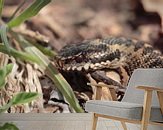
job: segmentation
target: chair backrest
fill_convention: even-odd
[[[133,73],[129,81],[127,90],[122,101],[127,102],[143,104],[144,98],[144,91],[139,89],[136,89],[137,86],[149,86],[163,88],[163,68],[150,68],[146,69],[136,69]],[[159,106],[159,104],[156,92],[154,92],[152,100],[152,106]]]

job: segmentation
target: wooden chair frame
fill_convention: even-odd
[[[102,89],[103,87],[107,87],[110,95],[109,96],[112,101],[117,101],[117,97],[116,94],[115,89],[112,85],[108,85],[101,82],[97,83],[99,84],[93,83],[87,83],[87,85],[93,86],[97,87],[96,88],[95,92],[96,90],[95,95],[95,100],[101,100],[102,94]]]
[[[100,82],[101,83],[95,84],[91,83],[87,83],[87,85],[94,86],[96,87],[95,98],[95,100],[101,100],[102,94],[102,87],[107,87],[110,95],[109,96],[112,101],[117,101],[117,97],[116,94],[115,89],[112,85],[108,85]],[[93,126],[92,130],[95,130],[96,129],[97,121],[99,116],[103,116],[95,113],[93,115],[93,121],[92,128]],[[123,130],[127,130],[127,127],[124,121],[121,121],[122,127],[125,129]]]
[[[150,123],[150,119],[149,121],[151,111],[152,95],[153,91],[156,91],[157,93],[157,94],[159,101],[162,114],[163,112],[163,89],[155,87],[139,86],[136,88],[141,89],[145,91],[144,98],[143,111],[142,115],[142,119],[140,121],[138,120],[130,120],[122,118],[110,116],[94,113],[93,115],[92,130],[96,130],[96,129],[98,118],[99,117],[107,118],[120,121],[124,130],[127,130],[127,127],[125,123],[126,122],[128,123],[141,124],[141,130],[147,130],[148,124],[157,125],[163,126],[163,123],[151,122]],[[107,86],[105,85],[104,85],[105,87]],[[99,96],[96,97],[99,98]],[[96,86],[98,86],[97,84]]]

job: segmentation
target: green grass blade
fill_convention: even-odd
[[[71,87],[61,74],[59,72],[56,67],[52,65],[50,60],[38,49],[29,43],[27,40],[23,39],[23,37],[19,37],[20,43],[21,41],[21,45],[25,50],[25,51],[34,56],[39,60],[39,64],[38,64],[44,71],[48,77],[50,77],[57,87],[60,92],[61,92],[68,102],[73,109],[77,112],[83,112],[83,111],[78,102],[78,100],[77,100]]]
[[[78,102],[71,88],[71,87],[63,77],[58,71],[50,62],[50,61],[43,53],[33,46],[31,47],[26,47],[26,49],[25,50],[29,53],[25,53],[18,51],[17,51],[12,48],[11,49],[11,55],[22,60],[28,61],[35,63],[37,63],[45,72],[53,81],[56,85],[61,93],[65,96],[66,99],[69,103],[72,108],[77,112],[83,112],[83,111]],[[4,45],[0,45],[0,52],[6,53]]]
[[[6,47],[6,52],[7,50],[9,54],[10,53],[10,49],[9,42],[7,38],[7,35],[8,29],[7,25],[2,25],[0,28],[0,33],[1,39],[4,44]]]
[[[46,69],[46,71],[45,71],[47,75],[51,78],[58,88],[62,93],[65,97],[67,101],[68,101],[70,105],[75,111],[79,113],[84,112],[81,108],[78,102],[78,101],[75,96],[71,87],[64,78],[57,70],[53,64],[52,66],[51,62]]]
[[[31,42],[32,46],[33,45],[37,48],[44,54],[52,58],[53,58],[58,54],[56,52],[52,50],[42,46],[43,45],[41,45],[37,43]]]
[[[16,9],[10,18],[10,20],[14,18],[17,13],[21,8],[27,1],[28,0],[23,0],[21,4],[20,2],[20,4]]]
[[[39,49],[42,53],[52,58],[53,58],[58,54],[56,52],[43,46],[36,42],[30,41],[30,39],[29,38],[25,39],[23,35],[19,34],[16,34],[16,33],[12,31],[12,34],[15,38],[21,45],[22,47],[23,45],[23,49],[27,44],[30,45],[31,44],[32,45]],[[30,42],[30,44],[27,43]]]
[[[29,62],[30,62],[34,63],[32,62],[37,63],[39,64],[39,60],[34,56],[25,52],[18,51],[13,48],[10,48],[10,53],[8,53],[8,52],[5,46],[4,45],[0,45],[0,52],[4,53],[10,55],[8,54],[12,55],[14,58],[22,60]]]
[[[12,70],[13,66],[13,64],[9,64],[0,69],[0,89],[2,89],[5,85],[5,80],[8,75]]]
[[[61,74],[59,72],[56,67],[51,64],[49,59],[40,51],[35,47],[33,46],[29,47],[25,47],[27,48],[25,50],[29,53],[34,55],[43,63],[39,64],[45,72],[52,80],[55,84],[60,92],[61,92],[68,102],[73,109],[77,112],[83,112],[83,111],[78,102],[78,100],[77,100],[71,87]]]
[[[50,0],[34,0],[36,1],[32,3],[28,8],[24,10],[21,14],[10,21],[8,22],[8,26],[11,28],[19,25],[26,20],[36,15],[37,15],[38,12],[45,6],[52,1]]]
[[[0,0],[0,19],[1,19],[3,7],[4,5],[4,0]]]

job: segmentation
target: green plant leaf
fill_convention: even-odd
[[[80,106],[77,99],[76,98],[71,87],[64,78],[58,71],[56,67],[51,64],[49,59],[38,49],[30,44],[30,43],[21,37],[19,39],[21,43],[20,45],[24,48],[27,53],[27,55],[33,57],[32,60],[30,61],[29,57],[28,59],[29,61],[35,63],[36,63],[45,71],[46,75],[50,77],[56,85],[58,89],[64,96],[72,108],[77,112],[84,112]],[[24,54],[24,53],[21,52],[21,53],[17,51],[12,48],[11,51],[11,55],[15,57],[15,53],[21,57],[21,60],[27,60]],[[5,47],[2,45],[0,45],[0,51],[4,53],[6,53],[5,51]],[[35,62],[33,59],[36,59]]]
[[[12,103],[12,105],[16,105],[21,104],[28,103],[35,99],[39,96],[39,94],[35,92],[22,92],[20,93],[19,93],[13,97],[11,101]]]
[[[56,67],[52,65],[50,60],[49,60],[47,56],[46,56],[38,49],[34,46],[32,45],[25,39],[21,36],[19,38],[20,45],[25,49],[26,53],[27,52],[31,55],[35,56],[39,61],[38,63],[37,61],[37,63],[46,74],[48,77],[52,79],[52,80],[56,85],[56,86],[60,92],[61,92],[68,102],[73,109],[77,112],[83,112],[83,111],[78,102],[78,100],[77,100],[71,87],[61,74],[59,72]]]
[[[1,17],[4,4],[4,0],[0,0],[0,19]]]
[[[5,86],[5,79],[8,74],[12,71],[13,65],[14,64],[9,64],[0,69],[0,89]]]
[[[2,126],[0,126],[0,130],[18,130],[20,129],[13,124],[11,123],[6,123]]]
[[[2,41],[6,47],[6,52],[7,50],[9,54],[10,53],[10,49],[9,42],[7,36],[8,29],[7,24],[6,26],[5,24],[1,26],[0,29],[0,34]]]
[[[26,20],[36,15],[37,15],[38,12],[45,6],[52,1],[50,0],[34,0],[36,1],[32,3],[28,8],[24,10],[21,14],[10,21],[8,23],[9,28],[11,28],[19,25]]]
[[[30,43],[40,50],[42,53],[52,58],[53,58],[58,54],[53,50],[49,49],[43,46],[38,43],[30,42]]]
[[[10,55],[12,55],[14,58],[23,60],[28,62],[37,63],[39,64],[39,60],[34,56],[25,52],[19,51],[15,50],[17,49],[11,48],[10,49],[10,53],[8,52],[5,46],[0,44],[0,52]]]
[[[39,96],[39,94],[35,92],[21,92],[16,95],[14,96],[13,97],[9,102],[9,103],[6,104],[1,107],[0,108],[0,113],[1,113],[7,110],[13,105],[17,105],[21,104],[28,103],[35,99]]]
[[[32,46],[28,46],[30,47],[26,47],[25,49],[28,53],[32,54],[37,57],[40,61],[40,62],[39,66],[42,67],[42,68],[48,77],[52,79],[52,80],[55,84],[58,89],[64,96],[72,108],[77,112],[83,112],[83,111],[78,102],[78,100],[77,100],[71,87],[61,74],[59,72],[55,66],[51,64],[49,59],[39,50],[36,47]]]
[[[29,38],[25,39],[23,35],[19,34],[17,34],[14,32],[12,32],[12,34],[15,38],[21,45],[23,48],[28,44],[29,45],[31,44],[32,45],[39,49],[41,52],[48,56],[52,58],[53,58],[58,54],[56,52],[45,47],[44,47],[38,43],[36,42],[30,41],[31,40]],[[30,44],[28,43],[30,42]]]
[[[68,101],[70,105],[75,111],[79,113],[84,112],[80,106],[77,99],[76,98],[73,91],[71,87],[61,74],[59,73],[57,69],[54,65],[50,63],[46,68],[45,72],[52,80],[56,85],[57,87],[60,91],[65,97],[67,101]]]
[[[6,104],[1,107],[0,108],[0,113],[4,112],[9,109],[12,105],[12,101],[10,101],[10,102]]]

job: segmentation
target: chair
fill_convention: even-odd
[[[96,130],[97,120],[98,122],[98,117],[110,118],[111,119],[121,121],[124,130],[128,130],[127,129],[125,122],[139,124],[141,124],[141,130],[147,130],[148,124],[157,125],[161,125],[163,126],[163,78],[163,68],[161,69],[136,69],[133,73],[129,81],[127,89],[125,94],[121,102],[115,101],[107,101],[93,100],[87,101],[85,109],[89,112],[93,112],[93,119],[92,130]]]
[[[95,95],[94,98],[96,100],[101,100],[102,98],[102,92],[105,87],[105,90],[107,90],[107,95],[108,93],[107,98],[108,100],[117,101],[118,100],[116,94],[115,87],[111,86],[113,85],[108,85],[101,82],[97,83],[87,83],[87,85],[89,85],[93,87],[95,87],[95,93],[94,91]]]

